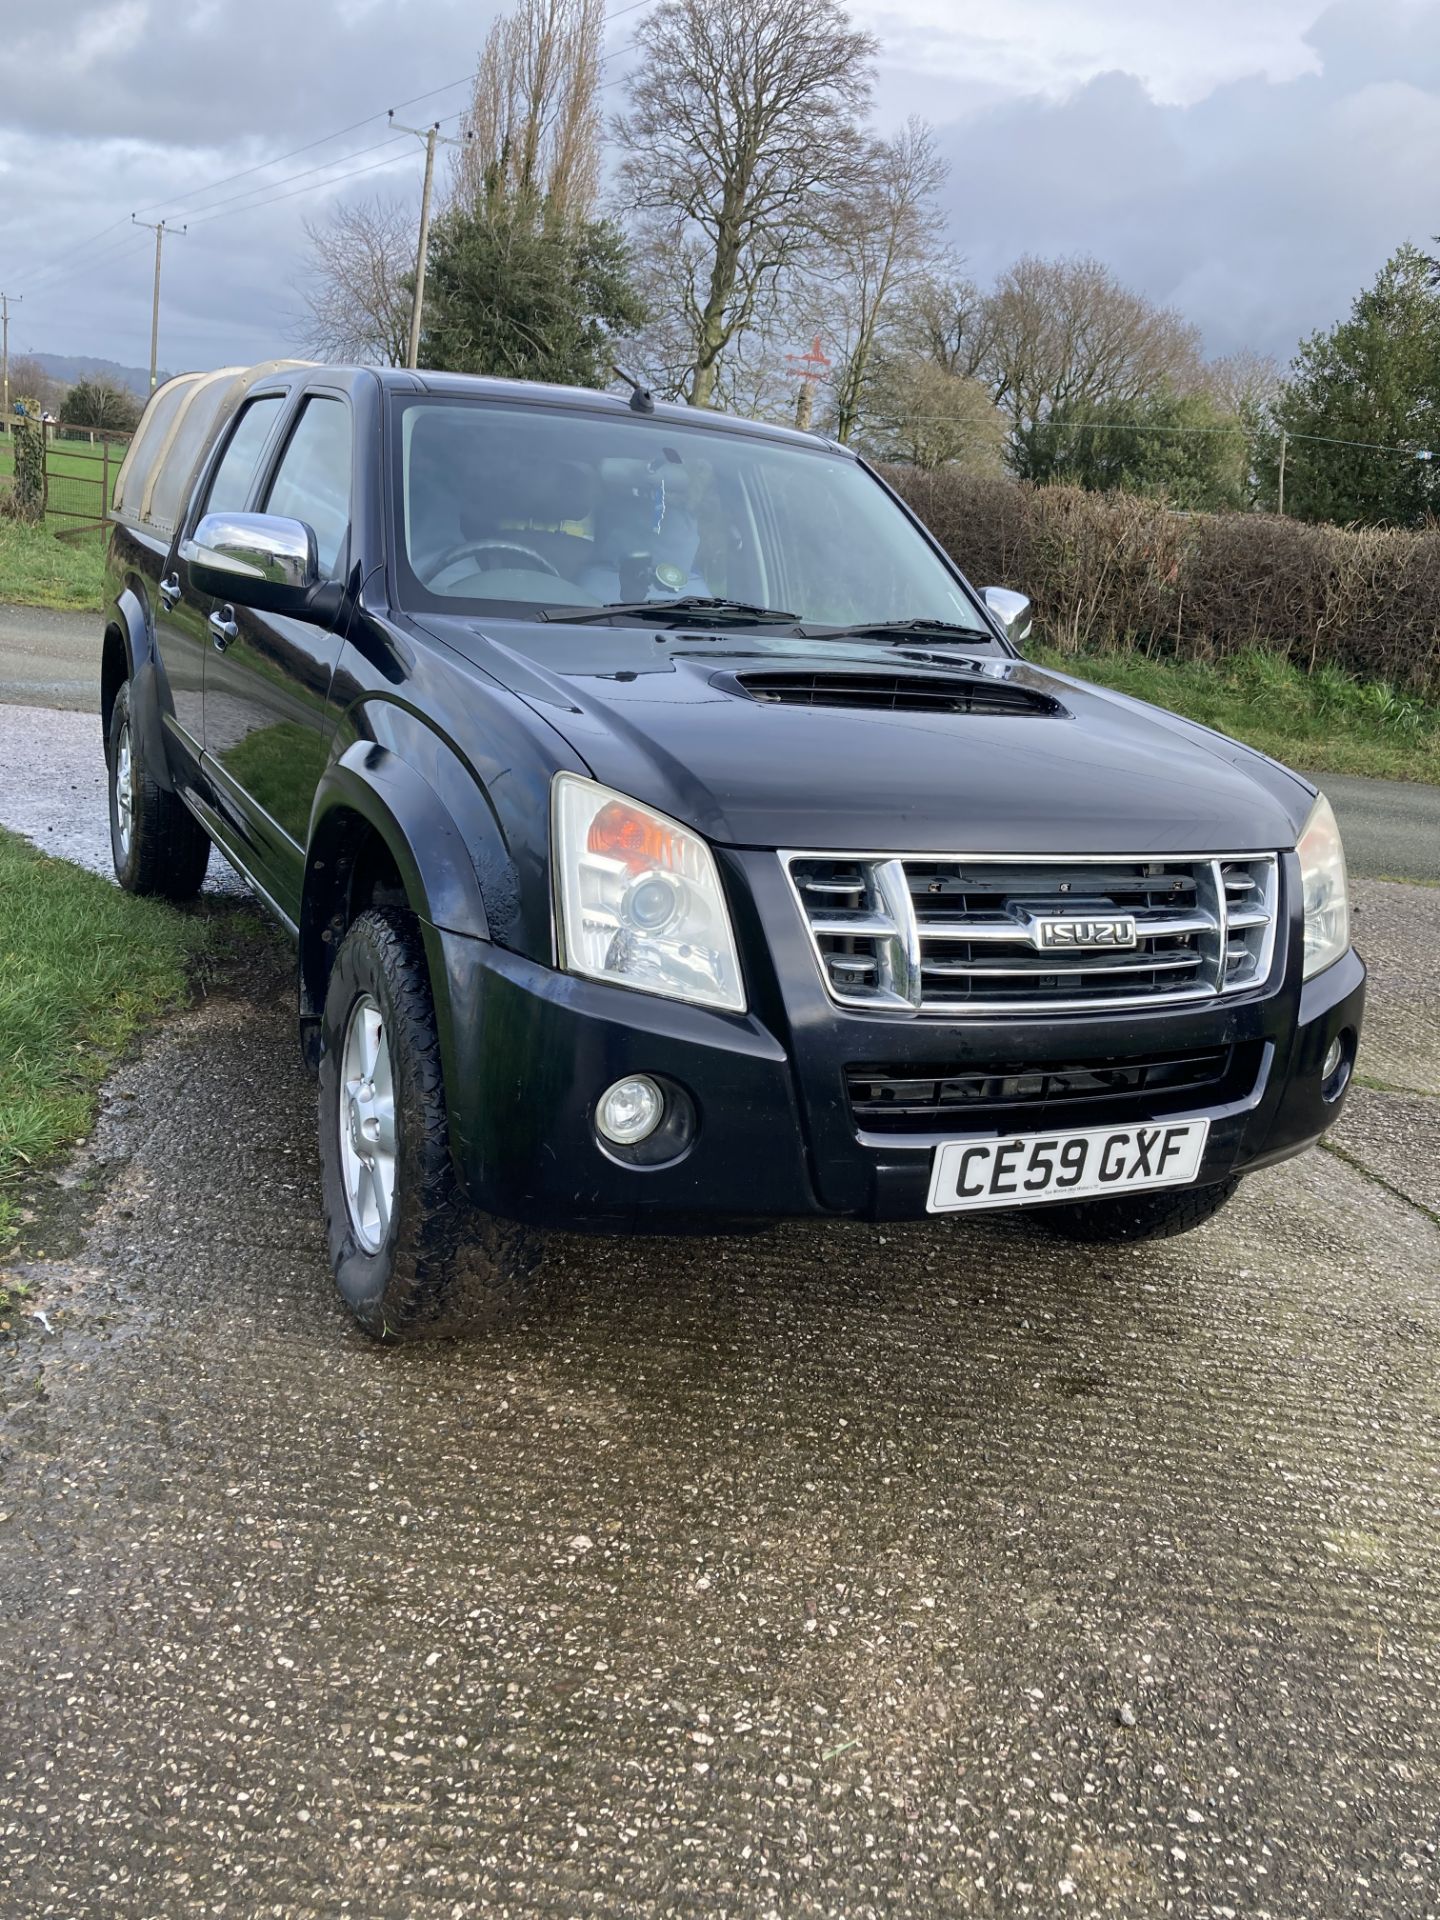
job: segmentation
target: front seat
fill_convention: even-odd
[[[540,556],[562,576],[574,581],[593,556],[594,542],[588,530],[595,499],[595,484],[592,470],[578,462],[562,461],[539,467],[489,466],[479,484],[458,503],[461,538],[526,549]],[[498,569],[515,564],[497,549],[493,561]]]

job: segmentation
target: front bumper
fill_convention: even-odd
[[[1199,1184],[1210,1184],[1298,1153],[1318,1140],[1344,1106],[1321,1091],[1321,1065],[1333,1040],[1361,1029],[1366,972],[1353,951],[1309,982],[1299,980],[1299,922],[1281,928],[1283,964],[1267,988],[1229,999],[1139,1012],[953,1020],[847,1011],[831,1003],[773,857],[730,853],[742,949],[765,959],[750,971],[750,1012],[723,1014],[565,975],[481,940],[429,930],[446,982],[442,1028],[453,1152],[462,1182],[475,1204],[504,1217],[569,1230],[705,1230],[786,1217],[924,1218],[933,1154],[940,1140],[1097,1125],[1080,1103],[1058,1102],[1041,1116],[991,1113],[933,1130],[869,1132],[855,1120],[847,1090],[846,1068],[880,1059],[917,1074],[993,1062],[1143,1060],[1190,1049],[1231,1047],[1254,1067],[1218,1104],[1156,1105],[1140,1093],[1097,1123],[1121,1126],[1204,1113],[1211,1123]],[[602,1147],[594,1129],[594,1103],[614,1079],[643,1072],[686,1090],[698,1122],[690,1148],[668,1165],[626,1165]]]

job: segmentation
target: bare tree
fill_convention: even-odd
[[[837,348],[832,390],[834,433],[841,442],[849,441],[861,417],[867,381],[877,350],[907,295],[918,285],[939,252],[943,220],[934,200],[948,169],[936,151],[933,133],[923,122],[913,117],[896,137],[871,144],[856,188],[841,198],[827,226],[823,273],[831,328]]]
[[[305,223],[310,258],[298,289],[307,311],[298,328],[306,351],[320,358],[400,366],[406,360],[415,249],[414,214],[403,202],[377,199],[336,205],[323,218]]]
[[[19,356],[11,358],[9,375],[11,395],[23,395],[34,399],[42,409],[60,416],[67,389],[66,383],[47,374],[37,359],[30,356]]]
[[[1239,470],[1238,497],[1251,507],[1274,504],[1273,483],[1270,460],[1275,427],[1274,409],[1283,389],[1283,375],[1275,359],[1246,348],[1209,363],[1203,370],[1204,387],[1213,405],[1224,415],[1231,416],[1241,431],[1236,437],[1235,451]]]
[[[1162,391],[1187,392],[1203,384],[1198,331],[1173,311],[1160,308],[1119,283],[1109,269],[1090,257],[1045,261],[1028,255],[1003,274],[985,302],[983,356],[976,369],[1011,422],[1014,462],[1023,474],[1035,439],[1053,414],[1136,404]]]
[[[896,334],[905,352],[913,357],[931,360],[945,372],[966,377],[975,376],[986,361],[990,340],[989,312],[985,295],[962,271],[963,264],[952,257],[938,260],[930,270],[914,278],[907,287],[896,320]]]
[[[1204,384],[1218,405],[1253,430],[1264,421],[1282,386],[1282,372],[1273,357],[1245,348],[1207,364],[1203,373]]]
[[[599,189],[602,125],[599,90],[605,17],[604,0],[520,0],[514,11],[493,24],[480,58],[454,176],[453,199],[471,208],[503,201],[512,208],[564,221],[587,219],[593,214]]]
[[[974,471],[997,471],[1002,467],[1008,425],[981,380],[947,372],[935,359],[909,356],[880,361],[870,381],[863,439],[867,450],[879,458],[905,462],[929,471],[946,464],[957,464]]]
[[[853,181],[863,146],[856,122],[868,103],[875,40],[853,27],[837,0],[663,0],[636,31],[643,60],[615,134],[626,154],[622,172],[627,197],[640,218],[643,249],[662,255],[677,272],[668,299],[684,349],[676,387],[693,406],[711,403],[721,357],[771,300],[781,278],[825,224],[830,200]]]

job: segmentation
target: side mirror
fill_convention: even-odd
[[[218,513],[204,516],[179,552],[200,592],[265,611],[301,615],[308,610],[312,594],[320,582],[315,533],[300,520],[265,514]]]
[[[998,622],[1010,643],[1018,649],[1030,638],[1033,626],[1032,605],[1028,596],[1003,587],[991,586],[983,590],[982,597],[989,611]]]

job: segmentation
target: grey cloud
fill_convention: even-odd
[[[149,357],[148,236],[126,230],[130,211],[193,224],[167,251],[161,354],[171,366],[260,357],[290,347],[303,219],[325,204],[326,191],[291,193],[322,178],[306,169],[370,168],[388,152],[359,152],[386,138],[384,109],[468,74],[497,7],[465,0],[195,0],[110,0],[110,5],[57,0],[41,9],[0,0],[0,38],[11,57],[6,67],[37,79],[0,95],[0,212],[5,230],[5,285],[25,295],[11,341],[23,350],[90,351],[134,363]],[[338,192],[418,192],[419,143],[401,141],[389,150],[397,166],[353,179]],[[209,190],[208,184],[368,117],[371,123],[266,170]],[[459,113],[466,89],[456,86],[401,113],[414,122]],[[268,188],[291,195],[252,212],[242,197]],[[225,201],[223,218],[203,218]]]
[[[1022,252],[1095,252],[1127,280],[1199,321],[1213,352],[1247,344],[1288,356],[1301,334],[1332,321],[1402,238],[1424,239],[1440,225],[1436,159],[1440,152],[1440,5],[1434,0],[1341,0],[1317,13],[1306,37],[1320,71],[1290,81],[1234,80],[1187,106],[1157,104],[1134,73],[1104,72],[1065,97],[1002,95],[1004,12],[992,9],[972,81],[948,76],[922,56],[895,0],[878,96],[886,122],[918,109],[936,120],[953,163],[949,202],[954,241],[985,280]],[[438,0],[48,0],[0,0],[0,42],[36,83],[0,95],[0,218],[5,226],[4,285],[26,293],[11,347],[99,353],[135,363],[148,357],[149,289],[147,239],[124,232],[129,210],[159,201],[168,217],[350,153],[384,136],[383,119],[252,179],[201,193],[204,184],[466,73],[500,1]],[[194,226],[167,254],[161,357],[170,366],[252,359],[291,347],[303,221],[329,198],[318,190]],[[416,193],[418,153],[392,171],[355,178],[337,189],[346,195]],[[417,119],[459,110],[459,89],[411,111]],[[66,252],[112,222],[121,223],[71,258]],[[1093,17],[1085,0],[1075,0],[1076,33]],[[629,39],[629,18],[613,30],[613,45]]]
[[[26,6],[18,32],[5,32],[11,70],[40,77],[42,84],[6,89],[3,105],[8,124],[39,133],[87,131],[96,137],[179,145],[205,152],[263,138],[266,148],[300,143],[307,127],[318,133],[469,71],[496,8],[461,0],[395,0],[365,9],[336,0],[214,0],[199,6],[173,0],[53,0],[42,9]]]
[[[1252,78],[1221,86],[1190,107],[1158,105],[1132,75],[1103,74],[1062,101],[1020,100],[967,116],[947,129],[952,232],[976,277],[986,281],[1019,252],[1094,252],[1131,283],[1197,321],[1214,353],[1249,344],[1287,360],[1301,336],[1334,321],[1402,239],[1422,241],[1440,225],[1435,183],[1440,144],[1440,8],[1341,0],[1319,17],[1308,35],[1323,71],[1278,84]]]

